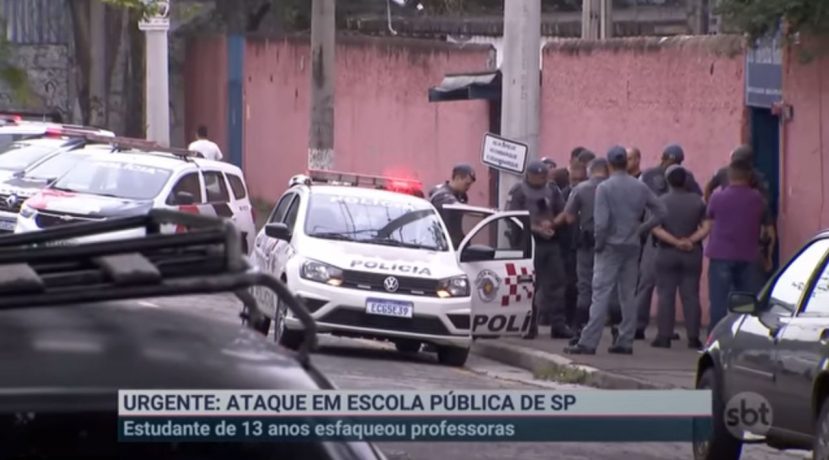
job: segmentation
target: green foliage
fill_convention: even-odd
[[[829,2],[825,0],[720,0],[718,11],[726,23],[745,33],[753,40],[774,32],[781,18],[786,25],[784,30],[786,38],[791,38],[796,34],[800,32],[812,35],[824,35],[829,34]]]
[[[32,102],[33,97],[27,74],[25,70],[18,67],[12,62],[11,49],[10,45],[5,39],[5,32],[0,37],[0,83],[8,87],[17,103],[24,107],[29,106]],[[5,31],[5,23],[0,19],[0,31]]]

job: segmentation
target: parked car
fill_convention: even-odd
[[[150,145],[144,140],[114,138],[112,142],[117,152],[110,155],[96,156],[75,166],[57,180],[24,202],[19,213],[15,233],[35,231],[76,222],[98,221],[112,218],[145,214],[151,209],[170,209],[230,219],[242,233],[244,250],[251,248],[255,235],[255,218],[242,171],[234,165],[224,162],[207,160],[191,156],[187,152]],[[136,236],[132,233],[99,235],[94,238],[120,238]],[[184,231],[171,226],[169,232]]]
[[[277,280],[265,274],[253,272],[243,256],[238,232],[220,219],[154,209],[148,215],[0,237],[4,276],[0,278],[0,335],[3,341],[0,378],[0,442],[4,459],[27,458],[244,459],[379,460],[385,458],[374,445],[364,442],[327,442],[123,443],[118,441],[118,390],[123,389],[257,389],[302,391],[331,390],[335,387],[313,364],[308,353],[316,342],[314,322],[300,302]],[[305,325],[304,345],[297,354],[278,347],[255,332],[200,314],[142,307],[137,300],[175,295],[228,293],[255,285],[274,290]],[[161,226],[184,224],[199,228],[199,232],[168,236],[164,239],[138,238],[125,240],[120,244],[92,243],[71,247],[51,247],[43,242],[140,228],[154,236]]]
[[[532,242],[526,212],[499,212],[480,208],[457,206],[455,212],[482,215],[479,223],[468,231],[457,249],[452,244],[452,238],[436,209],[422,195],[419,185],[413,187],[399,179],[317,171],[312,171],[308,179],[294,178],[274,208],[264,228],[258,234],[252,256],[256,267],[285,281],[310,307],[321,332],[390,341],[402,352],[417,352],[425,345],[435,351],[441,364],[464,366],[473,337],[521,336],[527,331],[533,281]],[[289,348],[297,346],[302,326],[276,297],[261,289],[252,292],[273,321],[275,339]],[[499,245],[498,236],[511,232],[514,239]],[[267,333],[270,323],[265,322],[261,329]]]
[[[16,173],[12,177],[0,183],[0,233],[7,232],[13,232],[16,226],[18,215],[24,201],[31,197],[66,173],[79,163],[96,154],[105,154],[110,152],[111,148],[105,144],[94,147],[89,146],[85,149],[79,149],[75,150],[63,148],[32,166]]]
[[[76,125],[61,124],[54,114],[44,114],[21,112],[0,112],[0,151],[4,150],[15,142],[44,136],[51,132],[55,133],[70,130],[81,132],[94,133],[103,136],[114,136],[113,132],[92,127]]]
[[[708,441],[694,443],[695,458],[699,460],[735,460],[740,458],[743,440],[729,431],[730,417],[736,413],[727,413],[726,409],[748,392],[757,400],[766,401],[771,414],[768,425],[758,424],[747,432],[760,436],[767,445],[781,449],[814,449],[814,459],[826,460],[829,455],[829,232],[824,232],[812,239],[783,267],[779,270],[760,293],[732,293],[729,300],[730,314],[713,328],[698,364],[697,388],[713,390],[713,433]]]

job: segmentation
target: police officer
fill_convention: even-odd
[[[575,271],[577,280],[577,306],[573,323],[577,335],[588,319],[592,293],[591,285],[593,276],[594,260],[594,213],[595,193],[597,186],[609,176],[609,170],[607,160],[603,159],[597,159],[592,161],[588,167],[590,179],[575,186],[566,203],[564,212],[558,215],[554,222],[554,226],[570,225],[575,224],[576,267]]]
[[[675,326],[675,301],[678,291],[682,302],[689,348],[698,349],[703,346],[699,338],[700,331],[701,311],[699,293],[703,259],[702,244],[692,244],[688,239],[697,231],[704,221],[706,213],[706,205],[701,197],[686,189],[687,170],[677,164],[666,168],[666,179],[671,190],[660,198],[667,211],[663,224],[653,230],[658,246],[655,263],[656,273],[656,286],[658,297],[658,335],[652,343],[653,347],[670,348]]]
[[[665,215],[664,206],[647,186],[630,176],[627,171],[627,155],[624,147],[616,146],[608,151],[607,159],[611,169],[611,176],[596,187],[594,214],[594,244],[595,258],[589,319],[577,343],[566,347],[564,351],[570,354],[594,354],[600,341],[607,318],[611,295],[615,284],[617,290],[622,313],[622,321],[618,337],[608,351],[617,354],[632,354],[632,347],[636,326],[637,307],[635,303],[634,291],[638,268],[638,259],[641,242],[640,235],[660,224]],[[652,215],[647,222],[641,223],[641,217],[647,209]]]
[[[642,248],[638,282],[636,292],[636,302],[638,306],[638,323],[635,338],[639,340],[645,340],[645,331],[650,321],[650,317],[653,293],[655,288],[655,270],[654,266],[656,251],[655,241],[652,236],[646,236]],[[681,165],[684,160],[684,152],[681,146],[674,144],[666,147],[663,153],[660,165],[645,170],[641,176],[641,180],[659,197],[670,191],[665,178],[665,172],[670,165]],[[691,172],[686,170],[686,189],[702,196],[702,191]]]
[[[429,198],[430,202],[438,209],[450,234],[454,246],[457,247],[463,239],[464,235],[462,224],[462,216],[458,214],[449,212],[443,209],[443,205],[458,203],[464,204],[468,203],[468,197],[467,193],[476,180],[476,175],[474,170],[469,164],[458,164],[452,170],[451,179],[435,187],[430,191]]]
[[[564,209],[564,202],[558,187],[551,187],[548,181],[548,167],[540,161],[533,161],[527,167],[525,180],[510,188],[506,210],[529,210],[535,244],[535,256],[536,293],[533,304],[533,319],[527,339],[537,337],[538,319],[539,313],[549,312],[552,338],[571,338],[573,334],[566,325],[564,312],[565,276],[560,244],[553,226],[553,219]]]

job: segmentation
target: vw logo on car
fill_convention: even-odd
[[[9,208],[14,208],[17,204],[19,200],[18,196],[14,194],[12,194],[6,198],[6,203]]]
[[[399,281],[396,277],[390,276],[384,279],[383,285],[386,291],[391,293],[396,292],[399,288]]]

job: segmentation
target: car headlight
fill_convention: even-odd
[[[19,215],[25,218],[30,218],[34,216],[36,212],[34,209],[24,204],[21,208]]]
[[[300,271],[301,278],[312,281],[328,284],[334,286],[340,286],[343,281],[343,275],[342,270],[331,265],[316,261],[308,260],[302,264]]]
[[[444,298],[455,297],[466,297],[470,295],[469,279],[464,275],[445,279],[440,281],[437,293],[438,297]]]

